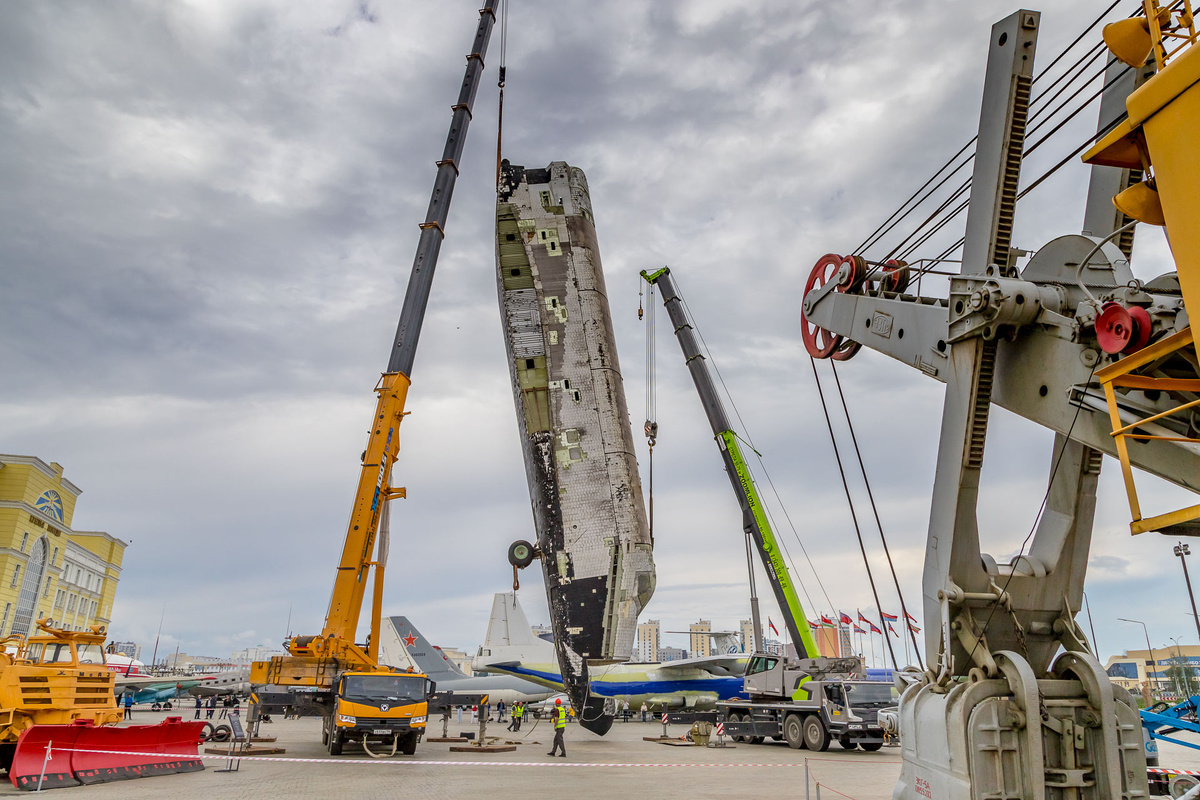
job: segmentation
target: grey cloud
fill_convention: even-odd
[[[227,649],[239,632],[277,642],[291,607],[294,631],[318,630],[351,499],[375,383],[390,341],[479,4],[430,0],[303,7],[264,1],[232,4],[7,4],[0,11],[0,226],[0,450],[59,460],[84,491],[75,525],[133,539],[117,600],[115,632],[147,641],[166,602],[168,630],[189,650]],[[821,253],[849,250],[974,132],[988,26],[1013,9],[1005,4],[870,3],[850,16],[822,4],[617,2],[588,6],[534,0],[511,10],[504,155],[528,166],[564,158],[588,172],[634,426],[644,414],[643,335],[635,313],[641,268],[670,263],[818,570],[859,560],[797,322],[804,279]],[[408,614],[445,644],[470,647],[483,635],[491,594],[510,585],[504,547],[531,530],[491,272],[498,42],[493,40],[415,368],[397,480],[410,491],[395,511],[386,611]],[[746,614],[739,514],[674,342],[659,330],[659,417],[663,432],[654,460],[660,592],[646,613],[668,621],[704,614],[727,626]],[[865,352],[839,371],[910,605],[917,601],[942,389],[906,367]],[[1047,471],[1045,434],[1000,418],[987,463],[987,528],[1002,553],[1027,533]],[[1023,205],[1016,236],[1023,246],[1079,227],[1085,171],[1076,168]],[[1095,11],[1074,1],[1045,14],[1041,53],[1055,53]],[[833,604],[868,605],[854,581],[825,581]],[[540,618],[540,580],[527,571],[523,596],[531,618]],[[796,545],[792,554],[815,599],[820,593]],[[863,533],[878,566],[878,536],[867,523]],[[1128,547],[1115,533],[1103,547]]]

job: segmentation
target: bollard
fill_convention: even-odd
[[[804,763],[805,785],[805,800],[810,800],[810,781],[808,760],[806,757]]]
[[[663,728],[662,738],[668,738],[668,732],[667,728],[668,724],[668,714],[665,710],[661,717]]]
[[[816,800],[820,800],[821,797],[820,784],[818,781],[815,786],[816,786]]]

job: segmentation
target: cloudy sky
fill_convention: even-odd
[[[74,525],[130,540],[114,613],[113,636],[151,645],[165,609],[161,649],[218,655],[285,636],[319,632],[349,511],[376,381],[386,359],[434,173],[477,19],[477,0],[196,2],[6,3],[0,9],[0,451],[59,461],[82,491]],[[531,167],[563,159],[588,174],[635,431],[643,418],[645,325],[637,320],[639,269],[670,264],[823,586],[819,586],[781,515],[777,516],[817,611],[873,607],[797,323],[804,281],[819,255],[852,249],[975,132],[989,26],[1016,8],[996,1],[838,4],[749,0],[579,3],[516,0],[510,15],[504,156]],[[472,649],[483,637],[492,593],[509,588],[508,543],[533,536],[494,286],[493,219],[498,39],[493,39],[414,372],[396,481],[409,489],[395,511],[385,611],[408,614],[437,643]],[[727,628],[749,614],[739,513],[677,350],[665,325],[660,329],[655,494],[658,590],[646,613],[676,630],[701,617]],[[839,370],[908,602],[917,603],[943,388],[902,365],[865,351]],[[1197,640],[1170,540],[1127,534],[1128,511],[1114,461],[1106,464],[1087,591],[1101,655],[1145,645],[1141,627],[1115,621],[1118,615],[1148,621],[1153,645]],[[987,551],[1013,554],[1033,523],[1048,471],[1049,434],[1000,411],[993,416],[981,510]],[[1027,249],[1081,227],[1087,168],[1073,162],[1020,204],[1014,244]],[[1038,63],[1048,64],[1108,3],[1059,1],[1043,15]],[[1091,109],[1028,162],[1024,185],[1082,141],[1096,120]],[[1169,270],[1159,232],[1141,237],[1134,270],[1144,278]],[[532,620],[547,619],[539,575],[526,570],[522,598]],[[1148,505],[1181,501],[1146,478]],[[881,565],[878,533],[864,527],[871,555]]]

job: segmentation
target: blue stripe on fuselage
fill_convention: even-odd
[[[720,700],[747,696],[743,693],[744,679],[736,676],[687,679],[674,679],[625,681],[615,680],[610,673],[605,680],[592,680],[589,687],[593,694],[603,697],[618,697],[628,695],[655,695],[690,692],[701,692],[714,694]],[[562,679],[560,674],[541,671],[518,665],[513,667],[492,667],[514,675],[525,676],[554,684],[561,689]]]

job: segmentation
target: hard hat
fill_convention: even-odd
[[[556,702],[555,700],[556,705],[561,705],[561,698],[556,698]]]

